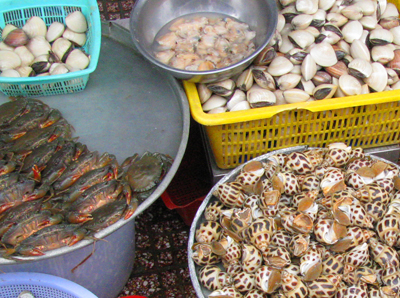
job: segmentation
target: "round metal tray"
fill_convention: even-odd
[[[128,30],[116,24],[103,22],[102,27],[102,45],[97,69],[90,76],[86,89],[78,93],[37,98],[54,108],[59,109],[64,117],[75,129],[73,136],[79,137],[78,141],[87,145],[89,150],[97,151],[101,154],[107,152],[114,154],[120,163],[135,153],[142,154],[146,151],[168,154],[174,159],[172,166],[162,181],[151,195],[141,203],[132,217],[127,220],[121,220],[96,234],[95,238],[100,238],[105,241],[83,240],[71,247],[65,247],[46,252],[45,256],[35,257],[24,257],[19,261],[0,258],[0,272],[32,271],[56,275],[73,281],[87,288],[101,298],[115,297],[123,287],[132,270],[135,251],[135,218],[161,196],[173,178],[182,160],[187,144],[189,133],[190,114],[186,96],[180,83],[175,78],[162,72],[141,57],[134,47]],[[8,100],[7,96],[0,94],[0,105]],[[90,254],[94,254],[75,269],[72,269]]]
[[[207,298],[211,291],[202,286],[199,280],[199,273],[200,267],[193,261],[192,254],[193,254],[192,247],[195,242],[195,234],[201,223],[205,222],[204,212],[207,206],[213,202],[218,200],[212,193],[217,189],[219,185],[228,182],[234,181],[244,166],[251,161],[265,161],[272,156],[279,153],[288,154],[293,152],[302,151],[309,149],[316,149],[316,147],[300,146],[297,146],[276,150],[257,157],[235,168],[228,173],[220,180],[219,180],[209,192],[198,209],[191,226],[188,243],[188,259],[189,271],[192,283],[198,298]],[[398,165],[382,158],[366,153],[366,156],[370,156],[374,159],[380,160],[395,166],[400,169]],[[218,266],[222,266],[220,263]]]
[[[136,153],[142,154],[146,151],[157,152],[168,154],[174,158],[174,163],[162,182],[150,197],[145,200],[138,208],[133,217],[137,216],[153,203],[163,192],[171,181],[177,170],[184,154],[188,140],[190,115],[186,95],[179,81],[159,70],[144,59],[134,47],[128,30],[113,23],[102,23],[102,41],[100,57],[96,71],[91,74],[86,88],[81,92],[64,95],[41,97],[36,97],[53,108],[59,109],[64,117],[75,129],[73,136],[79,137],[78,141],[88,146],[89,150],[114,154],[120,163],[128,157]],[[0,104],[9,100],[4,94],[0,94]]]

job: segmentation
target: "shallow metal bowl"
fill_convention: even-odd
[[[175,77],[179,79],[189,80],[193,82],[210,82],[222,80],[233,76],[243,71],[255,58],[268,43],[272,36],[276,27],[278,16],[278,12],[276,4],[274,0],[249,0],[245,1],[223,0],[194,0],[190,1],[184,0],[138,0],[131,12],[130,21],[130,29],[134,44],[143,56],[154,64]],[[152,51],[151,46],[156,35],[163,26],[173,20],[182,16],[195,13],[211,13],[209,12],[228,15],[248,24],[252,30],[256,32],[255,45],[256,43],[256,49],[251,55],[239,62],[223,68],[207,71],[191,71],[176,69],[162,63],[156,59]]]
[[[190,275],[193,286],[198,298],[207,298],[211,292],[200,283],[199,274],[200,267],[193,260],[193,252],[192,247],[195,242],[195,237],[196,231],[204,221],[206,221],[204,214],[206,207],[218,199],[213,194],[221,184],[234,181],[241,171],[243,167],[252,161],[260,161],[265,162],[272,156],[278,154],[289,154],[293,152],[301,152],[310,149],[317,149],[317,147],[299,146],[290,147],[273,151],[257,157],[237,167],[228,173],[220,180],[219,180],[209,192],[198,209],[191,226],[188,243],[188,262]],[[380,160],[392,165],[400,169],[400,166],[388,160],[366,153],[364,154],[375,160]],[[217,266],[223,266],[220,262]]]

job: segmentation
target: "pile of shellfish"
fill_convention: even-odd
[[[0,76],[5,77],[26,77],[55,75],[82,70],[88,67],[90,61],[90,57],[83,49],[87,41],[88,24],[85,16],[79,9],[68,14],[65,19],[65,24],[58,21],[53,21],[48,27],[42,18],[37,16],[31,16],[21,28],[11,23],[7,23],[1,30],[0,57]]]
[[[399,89],[400,36],[399,11],[395,5],[384,0],[337,0],[279,0],[280,10],[276,32],[267,46],[256,58],[251,66],[240,75],[221,82],[197,85],[204,112],[211,113],[219,113],[242,110],[253,108],[318,100],[379,92]]]
[[[196,270],[199,281],[205,291],[210,291],[208,297],[257,298],[267,297],[296,298],[400,297],[400,257],[398,251],[400,247],[400,189],[399,168],[391,163],[365,155],[362,148],[353,148],[343,143],[333,143],[324,148],[309,148],[302,151],[288,150],[250,161],[237,170],[234,176],[216,185],[213,189],[211,198],[204,210],[204,218],[195,231],[194,242],[189,254],[197,265]]]

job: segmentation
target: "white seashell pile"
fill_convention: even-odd
[[[400,32],[399,11],[395,5],[386,1],[366,0],[279,0],[280,10],[276,32],[267,46],[247,69],[240,75],[219,83],[197,85],[200,99],[205,113],[217,113],[269,106],[318,100],[399,89],[400,57]]]
[[[2,41],[0,44],[0,76],[5,77],[25,77],[55,75],[82,70],[88,67],[90,60],[90,56],[85,53],[82,48],[85,44],[87,39],[86,32],[88,28],[87,20],[81,11],[74,11],[66,16],[65,20],[65,24],[58,22],[53,22],[48,28],[42,17],[34,16],[27,20],[22,28],[18,28],[10,23],[5,25],[1,34]]]

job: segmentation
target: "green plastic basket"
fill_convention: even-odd
[[[35,16],[41,17],[48,27],[52,22],[57,21],[65,24],[65,17],[70,13],[79,10],[83,13],[87,20],[88,24],[87,39],[86,43],[82,48],[86,53],[90,55],[90,64],[86,69],[65,74],[40,77],[14,78],[4,77],[0,77],[0,89],[6,96],[21,96],[25,97],[40,96],[45,96],[61,94],[68,94],[84,90],[89,78],[89,74],[96,69],[100,53],[101,37],[101,25],[99,9],[96,0],[43,0],[39,1],[27,0],[22,1],[8,0],[0,0],[0,27],[2,28],[9,23],[21,28],[30,17]]]

